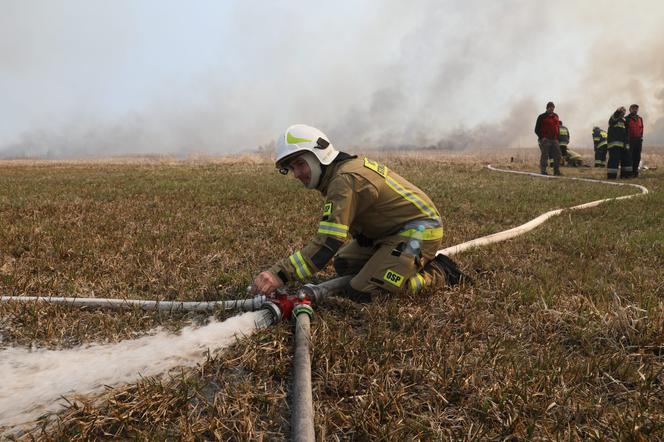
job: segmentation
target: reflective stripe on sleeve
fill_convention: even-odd
[[[325,221],[321,221],[319,227],[318,233],[335,236],[343,238],[346,238],[348,234],[348,226]]]
[[[619,147],[624,147],[624,142],[620,141],[613,141],[609,143],[608,144],[608,148]]]
[[[297,276],[300,280],[304,280],[312,274],[302,256],[301,252],[297,252],[289,257],[290,261],[294,267],[296,272]]]

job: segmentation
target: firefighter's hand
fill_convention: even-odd
[[[267,295],[271,295],[279,288],[284,285],[280,278],[268,271],[263,271],[255,277],[252,287],[252,293],[259,293]]]

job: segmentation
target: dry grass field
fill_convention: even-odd
[[[383,297],[366,306],[334,297],[317,306],[312,329],[313,349],[312,370],[316,433],[319,440],[652,440],[664,438],[664,151],[645,154],[644,162],[659,169],[646,171],[634,182],[648,187],[650,194],[556,217],[523,237],[462,253],[454,258],[475,281],[474,285],[432,290],[420,297]],[[249,156],[238,158],[193,158],[181,161],[164,158],[69,162],[0,161],[0,293],[4,295],[46,295],[181,300],[220,300],[242,296],[253,275],[302,246],[315,232],[323,199],[291,178],[279,175],[265,157]],[[195,369],[180,370],[109,389],[100,397],[79,398],[49,422],[44,421],[17,438],[47,440],[154,439],[286,440],[290,435],[289,393],[292,363],[292,327],[287,322],[240,340],[231,348],[207,355]],[[537,171],[535,150],[443,153],[433,151],[370,153],[427,191],[444,217],[446,247],[519,225],[548,210],[636,192],[633,188],[503,174],[486,170],[485,164]],[[206,314],[103,310],[13,303],[0,305],[0,349],[14,346],[62,349],[93,342],[116,342],[141,336],[160,326],[176,331],[188,324],[206,322]],[[603,169],[563,168],[566,175],[603,178]]]

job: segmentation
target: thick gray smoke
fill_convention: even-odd
[[[616,107],[638,102],[646,124],[646,145],[664,144],[664,29],[658,23],[664,8],[659,0],[646,0],[628,8],[623,1],[562,1],[545,4],[523,0],[454,2],[449,0],[383,1],[344,1],[315,4],[301,0],[270,2],[254,0],[228,2],[200,1],[193,5],[168,1],[57,0],[50,2],[7,0],[0,16],[0,81],[4,97],[0,112],[0,157],[35,156],[55,158],[150,153],[184,154],[237,152],[268,143],[289,124],[303,122],[321,127],[340,146],[358,147],[427,146],[449,149],[481,147],[534,146],[533,122],[549,99],[557,103],[557,111],[572,133],[572,145],[589,145],[592,125],[603,125]]]

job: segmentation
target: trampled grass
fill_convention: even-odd
[[[661,166],[635,181],[650,188],[651,194],[576,212],[567,212],[519,238],[462,253],[455,258],[476,283],[472,286],[435,290],[422,297],[384,297],[365,307],[337,297],[318,306],[313,326],[313,390],[317,436],[322,440],[568,439],[650,440],[664,437],[664,198]],[[253,275],[302,246],[315,231],[323,200],[290,178],[284,179],[266,162],[213,163],[204,161],[163,163],[7,163],[0,165],[0,290],[1,294],[121,297],[149,299],[216,300],[240,296]],[[25,436],[49,440],[107,438],[277,440],[289,438],[289,393],[292,363],[292,329],[286,323],[244,339],[220,354],[212,354],[196,370],[184,370],[110,390],[103,398],[87,398],[59,414],[55,423]],[[410,154],[373,155],[428,192],[445,217],[445,247],[519,225],[548,210],[636,192],[631,188],[502,174],[486,170],[476,155]],[[38,305],[0,304],[0,346],[68,347],[91,342],[113,342],[138,336],[159,325],[176,330],[200,315],[109,311]],[[497,166],[535,169],[533,159],[515,155],[514,164],[497,156]],[[566,174],[602,178],[599,169],[567,169]]]

